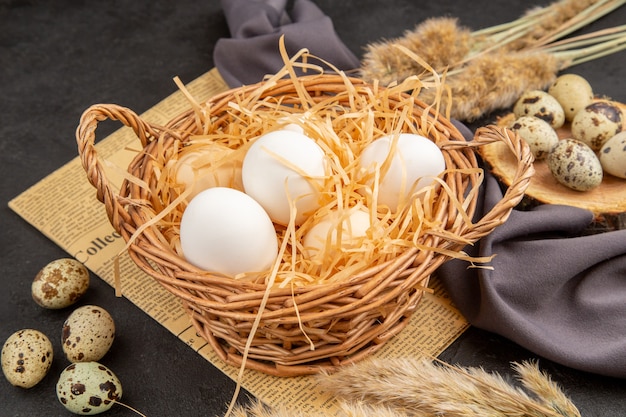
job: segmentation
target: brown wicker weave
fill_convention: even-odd
[[[344,281],[285,289],[271,288],[244,366],[272,375],[287,376],[310,374],[356,361],[374,352],[406,326],[411,315],[418,305],[431,274],[450,257],[434,251],[411,249],[392,260],[369,268]],[[219,277],[193,267],[165,245],[147,228],[129,247],[130,256],[136,264],[182,301],[198,332],[226,363],[241,366],[247,341],[267,290],[266,285]],[[153,126],[128,109],[115,105],[95,105],[86,110],[77,129],[79,153],[89,180],[97,191],[97,197],[104,205],[111,224],[128,241],[142,224],[150,220],[132,201],[155,201],[145,190],[125,180],[118,195],[108,182],[94,146],[96,126],[105,119],[117,120],[133,129],[144,149],[129,166],[129,172],[147,182],[154,181],[151,165],[155,153],[195,132],[194,112],[190,109],[163,127]],[[479,129],[474,141],[468,143],[449,121],[439,117],[434,126],[445,140],[439,142],[448,167],[468,168],[477,167],[476,147],[496,141],[505,141],[520,164],[517,175],[503,199],[475,225],[458,220],[460,214],[444,192],[436,202],[436,215],[450,231],[466,240],[450,242],[436,235],[425,235],[425,245],[457,252],[468,242],[475,242],[506,220],[511,210],[521,199],[533,172],[531,154],[527,145],[515,133],[493,126]],[[260,96],[280,97],[288,104],[296,94],[294,84],[300,83],[315,101],[325,99],[346,88],[344,79],[338,75],[325,74],[280,80]],[[222,115],[234,96],[258,92],[258,85],[229,91],[210,99],[215,128],[229,121]],[[477,184],[480,173],[470,175],[448,174],[443,178],[460,200],[470,184]],[[350,79],[357,93],[366,95],[371,87],[358,79]],[[411,111],[417,119],[429,109],[418,100]],[[467,214],[472,218],[476,201],[467,208]],[[314,345],[314,350],[301,330],[301,324]],[[396,103],[401,103],[403,97],[398,97]]]

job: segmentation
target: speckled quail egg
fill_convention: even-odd
[[[556,98],[544,91],[540,90],[531,90],[522,94],[515,103],[513,108],[513,112],[516,118],[524,116],[533,116],[544,120],[550,124],[555,129],[560,127],[564,124],[565,118],[563,109]]]
[[[42,268],[35,277],[31,285],[31,289],[33,300],[38,304],[43,307],[51,309],[59,309],[67,307],[75,303],[88,289],[90,280],[88,271],[82,263],[70,258],[64,258],[52,261]]]
[[[31,388],[40,382],[47,374],[51,366],[53,358],[53,347],[48,337],[40,331],[33,329],[22,329],[12,334],[6,341],[2,348],[1,359],[2,369],[6,378],[12,385],[24,388]]]
[[[529,116],[522,116],[514,121],[510,126],[511,130],[516,131],[529,145],[535,159],[539,160],[545,158],[552,148],[556,145],[559,140],[557,133],[545,120]]]
[[[599,186],[602,181],[603,175],[602,167],[598,158],[593,150],[584,143],[570,138],[560,140],[547,156],[547,164],[552,174],[558,182],[572,189],[579,191],[587,191]]]
[[[620,108],[616,105],[607,101],[598,101],[587,106],[575,115],[571,125],[571,131],[572,137],[585,143],[595,151],[598,151],[607,140],[621,131],[624,117]]]
[[[73,413],[81,415],[94,415],[102,413],[110,409],[122,396],[122,386],[117,376],[107,367],[97,362],[82,362],[68,365],[62,372],[56,386],[57,398],[66,409]]]
[[[87,305],[78,308],[72,312],[63,324],[62,333],[62,347],[67,359],[71,362],[83,362],[96,361],[102,358],[109,350],[115,338],[115,326],[114,321],[110,314],[104,309],[98,306],[91,305]]]
[[[587,80],[582,76],[575,74],[564,74],[559,76],[549,88],[548,93],[556,99],[563,109],[566,121],[571,121],[576,113],[591,103],[593,99],[593,89]]]
[[[605,172],[616,177],[626,179],[626,131],[623,131],[609,139],[604,143],[599,153],[599,158],[602,166]]]

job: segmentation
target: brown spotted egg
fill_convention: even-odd
[[[621,131],[624,117],[621,110],[618,106],[606,101],[598,101],[587,106],[576,114],[572,120],[571,129],[572,137],[585,143],[595,151],[598,151],[607,140]]]
[[[94,415],[102,413],[110,409],[122,396],[122,386],[117,376],[107,367],[97,362],[72,363],[62,371],[56,386],[57,397],[61,404],[70,412],[81,415]]]
[[[546,92],[541,90],[531,90],[522,94],[515,103],[513,108],[513,112],[516,118],[524,116],[530,116],[542,119],[549,123],[554,129],[561,127],[564,123],[565,119],[564,111],[558,100]]]
[[[51,309],[59,309],[67,307],[75,303],[87,290],[89,286],[89,272],[83,264],[71,258],[65,258],[52,261],[41,269],[32,282],[31,289],[33,300],[38,304],[43,307]]]
[[[1,358],[2,370],[6,378],[12,385],[24,388],[31,388],[40,382],[47,374],[51,366],[53,358],[53,347],[48,337],[40,331],[33,329],[22,329],[12,334],[6,341],[2,349]]]
[[[620,178],[626,179],[626,131],[624,131],[607,140],[600,150],[599,157],[601,164],[605,172]]]
[[[98,306],[92,305],[87,305],[78,308],[72,312],[68,318],[64,321],[62,332],[62,347],[67,359],[71,362],[81,362],[98,361],[108,352],[115,338],[115,326],[114,321],[110,314],[104,309]]]
[[[574,190],[581,191],[587,191],[599,186],[602,181],[603,175],[603,170],[599,160],[595,153],[590,147],[583,143],[574,139],[569,138],[560,140],[558,144],[552,149],[547,158],[547,164],[552,174],[558,182]]]
[[[555,130],[545,120],[529,116],[522,116],[515,120],[510,126],[511,130],[517,132],[524,141],[528,143],[532,153],[536,160],[544,159],[553,147],[558,143],[559,139]]]

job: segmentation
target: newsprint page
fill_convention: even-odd
[[[125,243],[108,221],[104,206],[95,198],[95,190],[89,183],[77,155],[77,157],[22,193],[9,203],[10,208],[67,252],[71,256],[83,263],[96,275],[114,287],[114,259],[119,256],[122,295],[170,331],[199,354],[270,407],[288,403],[304,412],[314,410],[339,411],[334,399],[327,396],[317,388],[314,376],[284,378],[271,376],[254,371],[244,371],[242,379],[238,380],[239,369],[222,362],[205,341],[197,335],[178,298],[167,291],[155,280],[138,268],[124,251]],[[427,355],[437,356],[467,329],[468,324],[451,303],[445,292],[434,278],[430,280],[431,293],[426,293],[406,328],[375,353],[375,357],[386,358]],[[108,179],[118,187],[122,181],[122,173],[142,146],[130,128],[123,127],[109,136],[97,141],[96,147],[99,157],[106,162]],[[180,89],[141,115],[143,120],[162,125],[190,107],[190,99]],[[215,68],[184,87],[196,102],[202,102],[228,88]]]

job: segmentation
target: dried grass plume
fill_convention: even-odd
[[[514,21],[474,31],[460,25],[457,19],[443,17],[427,19],[398,38],[376,42],[367,46],[361,64],[360,73],[362,78],[369,82],[377,81],[384,85],[390,85],[413,76],[427,81],[431,76],[423,62],[445,77],[452,101],[450,117],[465,121],[474,121],[495,110],[511,106],[524,91],[547,88],[557,76],[558,72],[569,67],[623,50],[626,46],[626,26],[620,26],[570,38],[566,36],[620,7],[624,4],[624,0],[561,0],[544,7],[534,7]],[[433,93],[425,89],[419,94],[422,101],[432,102]]]
[[[520,383],[516,384],[496,373],[490,373],[481,368],[456,366],[424,359],[372,359],[340,369],[337,373],[320,375],[317,379],[322,390],[340,399],[340,417],[432,417],[444,415],[448,417],[497,417],[520,416],[547,417],[580,417],[580,412],[560,388],[546,373],[541,371],[536,361],[512,364]],[[248,406],[237,408],[233,416],[238,417],[331,417],[322,411],[307,414],[297,410],[290,410],[286,407],[274,410],[256,402]]]

